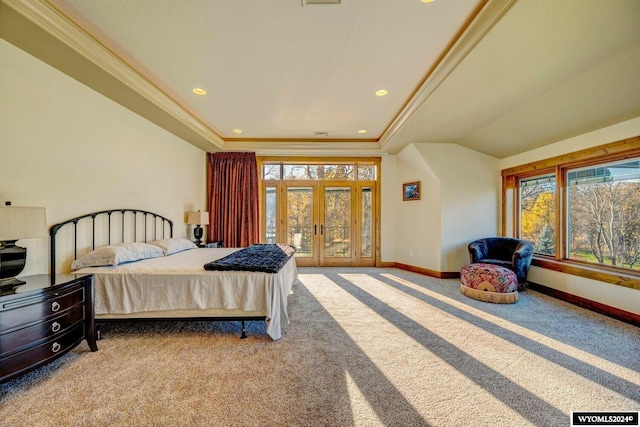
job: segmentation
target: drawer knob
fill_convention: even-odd
[[[51,308],[53,312],[57,312],[59,310],[61,306],[60,305],[57,301],[54,301],[51,306]]]
[[[51,349],[52,349],[53,353],[57,353],[61,349],[61,345],[57,342],[54,342]]]
[[[52,322],[51,328],[52,332],[58,332],[61,328],[61,327],[60,323],[56,322],[54,322],[53,324]]]

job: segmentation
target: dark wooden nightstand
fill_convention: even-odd
[[[95,335],[93,296],[93,275],[72,275],[39,275],[20,277],[26,284],[10,289],[0,291],[0,383],[9,380],[52,361],[73,349],[85,338],[92,352],[98,350]]]

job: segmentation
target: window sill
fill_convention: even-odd
[[[550,258],[539,256],[534,256],[532,265],[538,267],[578,276],[639,290],[640,290],[640,272],[626,272],[611,268],[604,267],[590,266],[577,262],[566,260],[561,261]]]

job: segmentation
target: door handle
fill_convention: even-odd
[[[317,235],[317,225],[314,225],[314,235]]]
[[[321,229],[320,234],[323,235],[324,227],[324,225],[321,225],[320,231]]]

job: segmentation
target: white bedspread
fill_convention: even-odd
[[[145,318],[145,312],[156,312],[182,310],[224,309],[236,314],[240,311],[263,314],[267,320],[267,332],[274,341],[282,337],[282,327],[288,324],[287,299],[297,275],[297,267],[293,256],[277,274],[254,272],[222,271],[205,271],[203,264],[223,257],[240,249],[236,248],[203,248],[190,250],[167,256],[134,262],[112,267],[93,267],[79,270],[75,273],[94,273],[95,313],[98,318],[104,314],[111,318],[121,315],[139,314]]]

